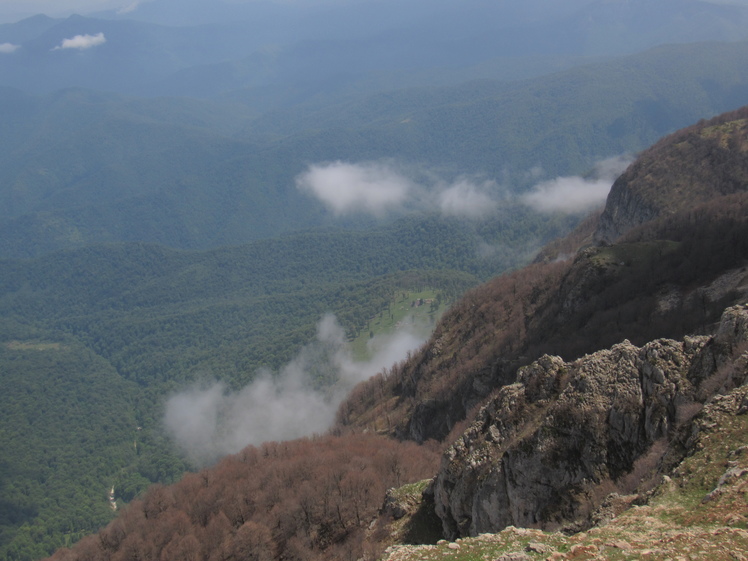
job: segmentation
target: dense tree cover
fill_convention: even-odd
[[[0,447],[4,452],[0,469],[0,557],[11,560],[27,560],[39,558],[55,548],[96,530],[112,518],[113,512],[107,498],[111,488],[116,488],[116,497],[130,499],[152,481],[173,481],[187,468],[173,453],[168,442],[142,427],[137,408],[146,405],[139,397],[134,384],[123,379],[109,363],[71,337],[48,333],[20,325],[13,325],[6,320],[2,322],[0,394]]]
[[[479,257],[472,230],[462,222],[435,218],[403,220],[385,228],[363,232],[321,231],[202,253],[181,252],[156,246],[134,244],[93,247],[60,253],[29,261],[4,261],[0,277],[0,306],[5,314],[73,334],[114,364],[120,373],[147,385],[156,380],[176,379],[200,368],[216,369],[230,380],[262,365],[276,367],[312,336],[314,323],[327,311],[339,312],[342,323],[354,337],[389,300],[398,281],[388,276],[399,270],[464,270],[463,276],[427,274],[420,282],[455,295],[477,279],[514,265],[526,258],[527,246],[515,238],[497,246],[502,250],[487,258]],[[534,232],[530,245],[569,226],[571,219],[546,220],[543,233]],[[517,212],[495,237],[511,236],[509,227],[522,219]]]
[[[402,291],[432,289],[440,301],[449,303],[484,276],[526,258],[526,246],[518,243],[511,226],[524,220],[519,211],[502,226],[492,228],[496,241],[506,240],[506,247],[487,260],[476,253],[475,226],[434,216],[402,221],[370,231],[319,231],[202,252],[176,250],[149,244],[110,244],[70,250],[28,260],[5,260],[0,267],[0,362],[6,385],[3,448],[11,451],[1,477],[8,496],[1,519],[0,558],[31,560],[98,528],[112,516],[107,496],[113,484],[117,502],[130,501],[153,482],[169,483],[186,467],[162,434],[160,422],[165,394],[197,378],[221,379],[234,388],[250,382],[259,367],[279,368],[315,337],[316,324],[324,313],[333,312],[352,339]],[[569,227],[573,219],[558,216],[546,222],[539,238],[535,230],[531,243]],[[37,476],[37,466],[46,465],[52,450],[58,456],[54,485],[50,475]],[[332,382],[328,372],[319,372],[318,385]],[[27,425],[28,418],[44,410],[38,421]]]
[[[0,90],[4,117],[0,126],[0,202],[0,256],[23,257],[99,242],[132,241],[161,243],[173,247],[200,249],[237,243],[325,225],[350,225],[358,220],[341,220],[327,212],[322,204],[295,188],[295,179],[309,164],[339,160],[357,162],[396,158],[401,163],[447,183],[464,174],[478,174],[501,183],[510,190],[522,191],[539,179],[528,171],[541,168],[544,178],[587,172],[597,159],[642,149],[661,136],[702,118],[748,102],[748,75],[744,64],[746,43],[667,46],[642,54],[512,84],[484,81],[445,88],[413,89],[329,99],[256,117],[233,102],[142,100],[72,89],[40,98]],[[426,191],[434,187],[433,181],[424,182]]]
[[[169,487],[157,486],[129,505],[119,517],[97,535],[84,538],[75,548],[59,550],[51,559],[88,560],[128,559],[261,560],[283,559],[305,561],[320,559],[343,560],[372,559],[380,551],[366,540],[367,530],[381,504],[385,489],[429,477],[437,467],[439,446],[398,442],[373,435],[347,435],[337,437],[329,436],[249,447],[239,454],[226,458],[213,468],[185,476],[179,483]]]
[[[498,228],[497,253],[487,258],[479,256],[475,234],[465,223],[433,217],[420,220],[402,220],[389,227],[365,232],[315,232],[202,253],[182,252],[145,244],[99,246],[54,254],[29,261],[5,260],[0,275],[0,307],[6,316],[22,318],[74,334],[114,364],[120,373],[144,383],[187,375],[188,370],[211,367],[229,378],[246,375],[246,371],[261,365],[276,367],[312,336],[314,323],[327,311],[335,311],[353,336],[390,300],[394,280],[381,278],[396,271],[456,269],[474,276],[427,275],[419,283],[450,291],[453,297],[474,281],[520,263],[537,242],[565,229],[573,219],[559,217],[545,221],[543,231],[532,230],[532,237],[523,244],[510,225],[521,223],[522,213],[516,213]]]
[[[397,365],[355,388],[339,409],[340,424],[367,427],[408,439],[444,438],[475,404],[494,388],[512,382],[516,368],[546,353],[561,355],[566,361],[629,338],[635,345],[659,337],[677,337],[710,329],[725,307],[746,294],[738,289],[748,261],[748,193],[743,192],[716,199],[646,224],[634,230],[614,246],[589,247],[571,260],[538,263],[492,280],[467,293],[445,316],[427,345],[406,362]],[[733,270],[736,274],[723,280],[722,288],[709,286],[716,278]]]

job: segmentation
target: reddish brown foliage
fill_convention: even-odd
[[[73,548],[58,551],[51,559],[58,561],[90,561],[143,559],[167,561],[177,560],[198,561],[357,559],[372,548],[364,540],[364,532],[381,506],[387,488],[432,476],[436,469],[439,451],[436,447],[399,442],[373,435],[350,434],[344,437],[324,437],[250,447],[239,454],[225,459],[215,467],[187,475],[178,483],[170,487],[154,486],[142,500],[133,502],[106,528],[97,535],[86,538]]]
[[[695,289],[707,285],[727,270],[743,267],[748,261],[748,193],[738,193],[719,198],[651,222],[632,231],[616,246],[585,249],[572,262],[536,264],[493,280],[471,291],[446,314],[427,346],[409,360],[357,387],[339,409],[338,421],[341,426],[358,426],[415,440],[444,438],[472,407],[488,395],[492,389],[513,382],[516,368],[546,353],[560,355],[567,361],[627,339],[638,344],[660,337],[678,337],[708,329],[725,307],[740,298],[740,294],[706,298],[706,292]],[[658,299],[665,292],[676,293],[676,304],[669,310],[659,310]]]
[[[446,314],[426,347],[406,362],[402,363],[358,386],[339,409],[338,420],[342,425],[355,425],[392,433],[400,437],[422,440],[409,424],[413,411],[424,404],[448,401],[461,395],[463,386],[471,384],[476,377],[500,379],[502,374],[495,371],[495,365],[502,357],[517,358],[525,345],[528,331],[548,306],[550,298],[570,266],[570,262],[536,264],[497,278],[468,293]],[[472,403],[469,398],[450,415],[433,415],[434,426],[426,430],[427,437],[443,438],[479,398]],[[491,381],[488,386],[495,387],[497,381]]]

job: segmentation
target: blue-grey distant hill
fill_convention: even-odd
[[[65,87],[82,87],[130,94],[210,96],[241,88],[261,88],[277,94],[292,88],[303,96],[325,84],[326,89],[380,91],[411,85],[453,84],[470,77],[512,79],[537,75],[584,62],[589,57],[625,55],[661,44],[748,39],[748,8],[693,0],[579,1],[562,3],[537,0],[531,2],[439,1],[338,3],[292,6],[275,3],[179,3],[163,0],[144,3],[133,11],[54,19],[38,16],[0,27],[0,45],[10,45],[0,52],[0,84],[43,94]],[[103,38],[97,44],[64,43],[76,37],[99,37]]]
[[[21,256],[104,241],[147,241],[183,248],[206,248],[249,241],[290,231],[342,223],[318,201],[295,187],[295,178],[311,164],[340,160],[354,163],[390,159],[436,173],[447,182],[464,174],[479,175],[498,182],[511,191],[524,191],[539,179],[586,173],[598,159],[641,149],[659,137],[686,124],[748,103],[748,42],[666,46],[608,62],[579,67],[545,77],[511,83],[491,81],[470,82],[454,87],[405,89],[386,93],[325,98],[258,115],[246,92],[214,101],[167,98],[145,99],[74,89],[38,97],[10,89],[2,90],[0,133],[0,255]],[[542,169],[543,176],[528,177],[531,168]]]

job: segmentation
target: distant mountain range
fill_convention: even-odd
[[[64,87],[81,87],[141,95],[217,95],[230,90],[250,87],[302,91],[323,83],[328,88],[350,90],[363,87],[376,91],[398,87],[455,83],[470,76],[464,69],[480,66],[482,75],[497,79],[526,77],[584,61],[584,57],[628,54],[665,43],[741,40],[748,36],[748,8],[713,4],[697,0],[574,2],[559,8],[554,2],[538,1],[527,3],[472,0],[469,6],[443,0],[439,2],[371,2],[349,6],[344,3],[307,7],[257,2],[238,4],[194,2],[184,9],[164,0],[144,3],[128,13],[59,19],[37,16],[0,27],[0,84],[43,94]],[[526,70],[521,62],[529,58]]]
[[[296,178],[313,164],[338,161],[349,162],[393,161],[417,171],[413,179],[431,191],[436,183],[477,176],[500,183],[505,192],[524,192],[540,180],[587,173],[600,158],[638,151],[658,137],[698,119],[748,102],[748,43],[709,43],[660,47],[644,53],[516,83],[481,81],[452,87],[409,89],[383,94],[319,97],[315,102],[258,114],[243,93],[223,102],[182,98],[135,98],[83,90],[67,90],[39,97],[8,89],[1,91],[3,118],[0,128],[0,233],[0,255],[24,256],[101,241],[144,241],[184,248],[204,248],[237,243],[317,226],[374,223],[367,215],[337,216],[316,199],[296,187]]]

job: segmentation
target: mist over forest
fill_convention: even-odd
[[[116,3],[105,0],[0,0],[0,449],[7,451],[0,460],[0,560],[33,561],[100,529],[116,515],[112,500],[122,507],[154,484],[166,484],[252,444],[325,433],[334,420],[338,405],[356,383],[402,362],[426,342],[447,309],[472,287],[532,261],[542,246],[574,229],[589,213],[601,209],[614,182],[640,152],[668,133],[748,103],[748,2],[685,0],[318,0],[151,0]]]

